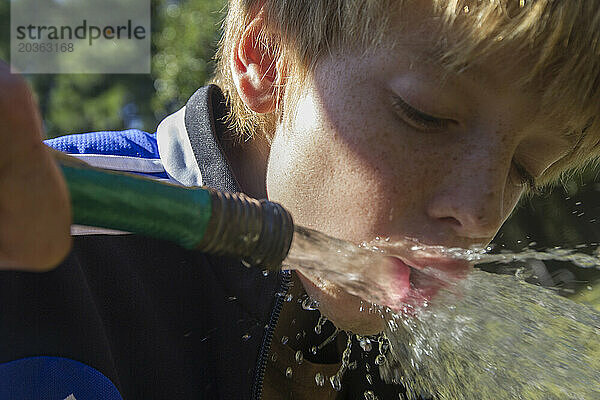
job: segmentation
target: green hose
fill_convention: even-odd
[[[243,259],[248,264],[271,269],[278,269],[289,250],[293,234],[293,223],[290,214],[278,204],[263,200],[256,200],[241,194],[227,193],[204,187],[183,187],[156,181],[131,174],[113,172],[91,167],[69,157],[61,156],[58,160],[67,183],[71,198],[73,223],[83,225],[120,230],[171,241],[189,249],[195,249],[217,255],[224,255]]]

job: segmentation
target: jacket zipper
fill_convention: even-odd
[[[282,293],[287,293],[291,280],[291,271],[282,271],[282,280],[274,306],[270,315],[267,332],[265,334],[260,348],[258,361],[256,369],[252,395],[252,400],[260,400],[262,394],[264,379],[267,363],[267,359],[274,333],[283,305],[285,295],[278,295]]]

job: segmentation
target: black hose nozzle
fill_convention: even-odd
[[[205,188],[210,192],[212,203],[212,213],[203,238],[196,249],[212,254],[239,257],[251,266],[259,266],[274,270],[279,269],[290,248],[294,231],[294,227],[291,215],[279,204],[265,200],[257,200],[240,193],[221,192],[210,188]]]

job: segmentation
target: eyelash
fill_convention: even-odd
[[[403,119],[413,127],[417,129],[426,131],[435,130],[440,130],[448,127],[449,123],[454,121],[446,119],[440,119],[424,113],[414,108],[405,102],[404,100],[397,96],[392,96],[392,102],[394,107]]]
[[[513,161],[513,165],[516,171],[519,176],[522,183],[530,193],[531,192],[535,194],[540,194],[540,189],[539,189],[535,179],[522,165],[518,163]]]
[[[402,118],[414,128],[427,131],[428,130],[437,130],[446,128],[453,121],[448,119],[442,119],[431,116],[420,111],[414,108],[408,104],[398,96],[392,96],[392,101],[395,109],[400,113]],[[513,165],[522,183],[527,189],[528,191],[537,194],[541,193],[537,185],[534,177],[529,173],[525,167],[518,163],[513,161]]]

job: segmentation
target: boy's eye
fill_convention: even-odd
[[[537,193],[539,191],[538,186],[534,177],[528,172],[526,168],[519,163],[513,160],[513,165],[521,183],[521,184],[525,186],[528,191]]]
[[[392,98],[392,103],[396,111],[404,121],[416,129],[424,131],[428,131],[441,130],[448,127],[449,124],[455,122],[455,121],[449,119],[437,118],[422,112],[407,104],[404,100],[399,97],[394,95]]]

